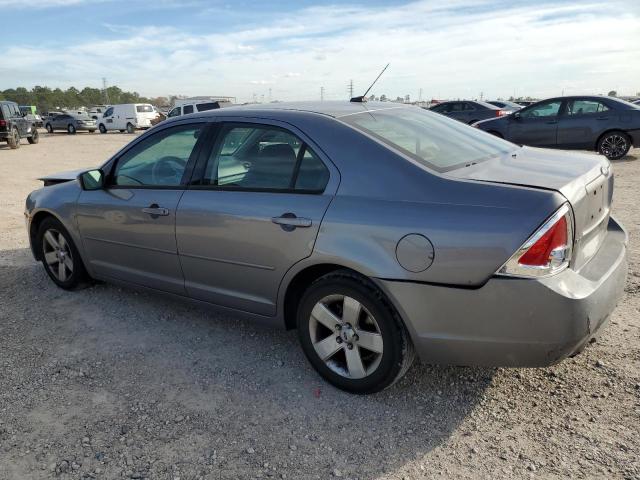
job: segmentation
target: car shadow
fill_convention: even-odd
[[[363,396],[351,395],[331,387],[312,370],[299,347],[296,333],[257,325],[239,317],[163,297],[100,283],[84,290],[68,292],[56,287],[26,249],[0,251],[0,301],[5,319],[0,325],[0,351],[4,351],[3,403],[15,405],[7,411],[5,426],[19,428],[21,440],[8,446],[3,463],[23,458],[23,444],[51,444],[51,458],[83,458],[83,469],[99,466],[108,477],[121,475],[117,462],[99,464],[78,442],[78,438],[91,437],[92,445],[110,458],[147,458],[134,467],[153,479],[177,470],[186,478],[197,478],[204,470],[217,479],[255,478],[262,475],[292,478],[327,478],[335,476],[373,480],[412,464],[449,439],[479,404],[493,377],[494,369],[441,367],[416,364],[397,384],[378,394]]]

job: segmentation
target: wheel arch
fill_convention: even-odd
[[[594,151],[598,152],[598,147],[600,143],[604,136],[613,132],[620,132],[624,134],[630,139],[631,143],[631,144],[635,146],[633,137],[629,132],[619,128],[609,128],[603,132],[598,136],[594,145]]]
[[[42,260],[42,250],[41,246],[36,240],[37,234],[41,224],[46,218],[50,217],[55,219],[65,225],[62,219],[50,211],[48,210],[41,210],[36,212],[31,219],[29,227],[29,235],[32,252],[36,260]]]
[[[334,272],[341,271],[359,277],[366,282],[372,287],[378,290],[392,308],[393,304],[387,296],[386,292],[379,288],[379,285],[368,276],[361,272],[351,267],[335,263],[316,263],[314,264],[308,264],[296,271],[287,282],[282,297],[281,306],[282,317],[285,329],[290,330],[296,329],[297,325],[296,313],[300,301],[305,291],[314,281],[323,276]]]

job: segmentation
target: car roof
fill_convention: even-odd
[[[273,115],[280,113],[291,112],[302,112],[319,114],[336,118],[344,117],[344,116],[373,111],[405,107],[404,104],[389,102],[368,102],[328,101],[324,102],[319,101],[315,102],[288,102],[261,104],[253,104],[237,106],[236,105],[219,109],[200,112],[200,115],[213,116],[221,115],[226,116],[241,116],[262,115],[266,113]]]

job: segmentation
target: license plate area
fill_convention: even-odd
[[[609,178],[601,174],[598,178],[586,185],[587,201],[587,215],[584,232],[586,234],[595,228],[609,217],[610,204],[609,199]]]

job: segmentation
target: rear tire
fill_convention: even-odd
[[[56,285],[67,290],[71,290],[87,286],[90,280],[77,249],[70,235],[61,222],[51,216],[42,221],[39,227],[36,239],[37,244],[40,249],[41,259],[46,272]]]
[[[127,133],[131,134],[135,133],[135,127],[130,123],[128,123],[126,127],[126,129]]]
[[[338,388],[352,393],[363,394],[374,393],[390,386],[403,376],[412,364],[415,356],[412,342],[396,311],[377,288],[366,279],[348,271],[338,271],[324,276],[312,283],[302,297],[297,313],[298,333],[302,348],[309,361],[321,376]]]
[[[54,130],[51,124],[46,124],[46,129],[49,134],[53,134]]]
[[[597,151],[601,154],[606,156],[610,160],[617,160],[623,158],[629,151],[631,147],[631,139],[627,134],[621,131],[611,131],[603,135],[598,142]]]
[[[20,148],[20,136],[18,130],[15,128],[13,128],[11,133],[8,138],[7,141],[8,144],[11,149],[16,149]]]
[[[76,129],[74,125],[73,124],[69,124],[67,128],[68,135],[69,134],[74,134],[76,133]]]
[[[101,134],[103,134],[107,133],[107,130],[105,126],[103,125],[105,124],[100,124],[99,126],[99,130]]]
[[[37,144],[39,141],[39,133],[37,129],[33,127],[32,132],[32,133],[30,137],[28,137],[28,142],[31,144]]]

